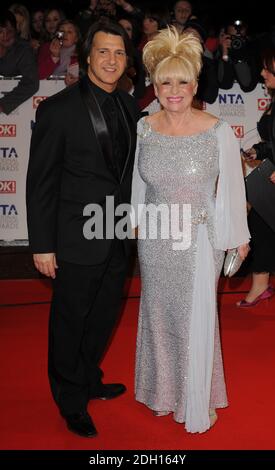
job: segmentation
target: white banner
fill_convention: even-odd
[[[259,84],[257,86],[252,92],[246,93],[242,91],[237,83],[229,90],[220,89],[219,92],[218,97],[214,104],[210,105],[206,103],[205,106],[206,111],[216,116],[225,120],[230,124],[234,131],[236,136],[239,140],[240,144],[240,148],[247,149],[260,140],[257,130],[257,123],[265,110],[266,110],[271,101],[270,97],[263,85]]]
[[[36,94],[30,99],[25,102],[7,116],[3,113],[0,114],[0,243],[5,244],[10,244],[15,241],[19,244],[25,244],[28,238],[26,217],[25,194],[26,176],[28,163],[31,131],[35,118],[35,112],[40,101],[58,92],[64,88],[64,80],[44,80],[40,82],[40,87]],[[1,96],[14,88],[17,84],[17,79],[0,79],[0,84]]]

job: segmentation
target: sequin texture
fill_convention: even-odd
[[[214,249],[214,212],[216,184],[219,171],[219,158],[216,131],[221,121],[210,129],[192,136],[167,136],[154,131],[143,118],[139,125],[140,147],[138,166],[140,174],[147,186],[145,204],[191,204],[191,245],[189,249],[177,251],[173,250],[173,239],[161,239],[158,232],[158,240],[146,239],[137,241],[142,281],[142,290],[138,330],[136,361],[136,399],[153,410],[173,412],[174,419],[182,424],[185,420],[186,404],[186,385],[188,378],[188,360],[190,317],[192,313],[192,301],[197,243],[197,233],[199,224],[206,224],[209,240],[213,248],[217,282],[223,262],[224,252]],[[214,408],[227,406],[227,402],[220,345],[218,318],[216,314],[215,347],[210,406]]]

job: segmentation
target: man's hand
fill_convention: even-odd
[[[41,254],[34,254],[33,257],[34,263],[37,270],[44,275],[53,278],[51,279],[55,279],[56,275],[54,270],[58,268],[56,261],[55,253],[43,253]]]
[[[275,183],[275,172],[272,172],[271,177],[270,175],[270,180],[274,185]]]
[[[134,9],[132,5],[126,1],[124,0],[114,0],[115,4],[119,6],[124,9],[124,10],[128,12],[132,12]]]
[[[227,56],[228,54],[228,52],[231,46],[231,39],[230,35],[223,33],[221,33],[219,38],[219,42],[222,48],[222,54],[223,56]]]

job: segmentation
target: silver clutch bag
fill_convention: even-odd
[[[230,277],[234,275],[239,269],[241,267],[242,261],[241,257],[239,255],[237,248],[235,249],[229,250],[225,258],[224,265],[224,275]]]

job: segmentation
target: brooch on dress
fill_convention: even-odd
[[[151,130],[150,123],[149,125],[148,121],[143,120],[142,124],[142,128],[137,132],[137,134],[140,138],[144,138],[148,136],[150,134]]]

